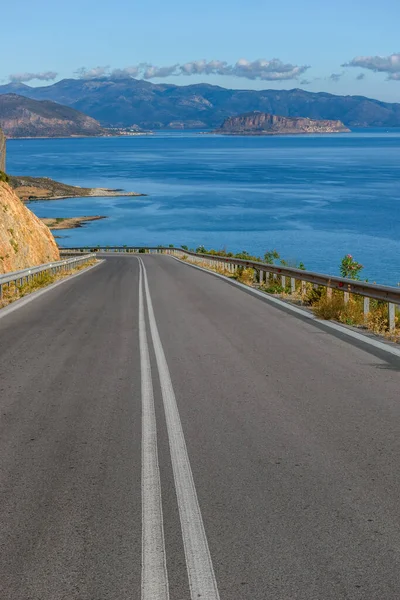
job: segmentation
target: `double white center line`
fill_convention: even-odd
[[[177,404],[168,366],[156,322],[144,262],[139,258],[140,268],[139,291],[139,325],[143,407],[142,446],[142,600],[167,600],[169,597],[164,536],[160,478],[158,462],[156,425],[152,381],[144,314],[143,289],[143,279],[147,305],[150,331],[156,358],[166,420],[182,533],[191,596],[191,600],[219,600],[219,593],[193,478]]]

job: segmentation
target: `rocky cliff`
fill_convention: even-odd
[[[0,182],[0,274],[18,270],[45,263],[59,260],[59,251],[52,235],[47,226],[42,223],[30,210],[26,208],[6,182]]]
[[[220,128],[215,131],[218,133],[244,135],[267,135],[290,134],[306,134],[325,133],[350,132],[340,120],[314,120],[307,118],[297,117],[293,118],[280,116],[255,111],[253,112],[225,119]]]
[[[17,138],[26,137],[60,137],[83,136],[100,136],[109,134],[96,120],[74,109],[49,101],[39,101],[13,94],[0,95],[0,125],[7,137]]]

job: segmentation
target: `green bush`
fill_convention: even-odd
[[[8,182],[9,180],[9,179],[8,175],[4,172],[0,170],[0,181],[4,182]]]

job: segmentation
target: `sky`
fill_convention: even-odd
[[[98,75],[130,75],[157,83],[166,82],[183,85],[205,82],[225,87],[243,89],[288,89],[297,88],[341,94],[363,95],[391,102],[400,102],[400,2],[392,0],[335,0],[284,0],[271,2],[266,0],[204,0],[200,1],[166,0],[71,0],[61,3],[54,0],[13,0],[2,6],[0,44],[0,82],[22,81],[31,85],[47,85],[64,78],[77,77],[89,78]]]

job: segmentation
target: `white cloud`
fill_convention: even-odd
[[[58,73],[51,71],[46,72],[32,73],[27,72],[25,73],[18,73],[9,75],[9,80],[12,82],[28,82],[33,80],[52,81],[57,77]]]
[[[172,75],[177,74],[176,72],[180,65],[175,65],[163,67],[159,67],[152,65],[148,63],[143,63],[139,65],[138,70],[143,79],[162,78],[168,77]]]
[[[250,79],[255,79],[272,81],[277,80],[289,80],[296,79],[311,67],[306,65],[302,66],[298,66],[290,64],[285,64],[280,60],[275,58],[269,61],[264,59],[260,59],[252,62],[245,59],[240,59],[231,69],[232,74],[238,77],[244,77]]]
[[[76,74],[79,78],[84,79],[90,79],[109,76],[109,66],[96,66],[98,67],[90,68],[82,67],[76,70]]]
[[[295,80],[311,67],[307,65],[299,66],[288,63],[284,63],[279,59],[275,58],[271,60],[261,59],[250,61],[243,58],[232,64],[219,60],[207,61],[203,59],[180,64],[161,66],[154,65],[150,63],[141,63],[137,65],[120,69],[111,70],[105,66],[101,66],[89,69],[82,67],[76,71],[77,76],[84,79],[109,76],[114,77],[138,77],[144,79],[164,78],[181,75],[187,76],[200,75],[214,75],[239,77],[254,80],[272,81]]]
[[[362,68],[376,72],[386,73],[388,75],[388,79],[396,80],[400,80],[400,53],[395,53],[387,57],[377,56],[357,56],[347,63],[345,63],[341,66],[348,67],[357,67]]]
[[[139,73],[139,67],[137,66],[129,66],[131,67],[126,67],[122,69],[115,69],[110,72],[110,76],[113,77],[121,78],[132,77],[137,77]]]

